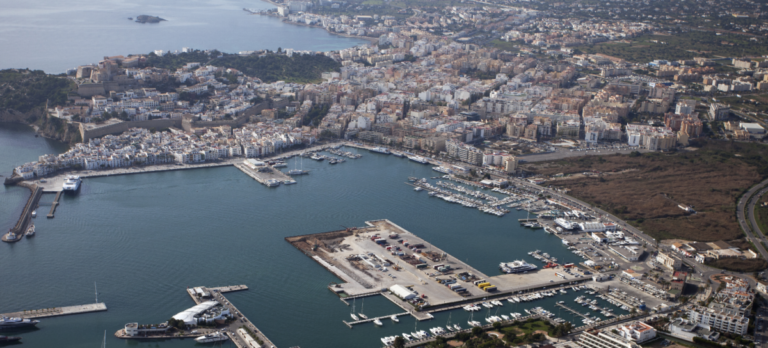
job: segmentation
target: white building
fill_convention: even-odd
[[[611,332],[602,332],[594,330],[590,331],[586,331],[579,336],[578,343],[585,348],[639,348],[640,346],[633,341]]]
[[[699,306],[689,311],[689,318],[692,322],[707,325],[718,331],[743,335],[747,333],[749,319],[743,315],[739,314],[735,311],[730,311],[726,310],[720,311],[710,308],[709,308]]]
[[[622,337],[634,341],[638,343],[642,343],[652,339],[656,337],[656,330],[649,325],[639,321],[636,321],[631,323],[626,324],[619,327],[619,331]]]
[[[401,298],[405,300],[409,300],[415,298],[416,294],[411,290],[401,285],[397,284],[392,286],[389,289],[392,293]]]

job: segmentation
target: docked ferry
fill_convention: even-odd
[[[40,322],[37,320],[33,320],[16,317],[8,318],[10,317],[2,317],[0,320],[0,330],[7,329],[16,329],[26,327],[35,326]]]
[[[517,260],[507,263],[500,263],[500,269],[505,273],[520,273],[537,270],[537,266],[533,265],[521,260]]]
[[[206,335],[195,338],[195,341],[199,343],[209,343],[213,342],[224,341],[228,339],[228,337],[220,332],[216,332],[212,334],[206,334]]]
[[[387,148],[383,147],[375,147],[370,149],[371,152],[375,152],[385,154],[390,154],[390,152]]]
[[[414,156],[408,156],[408,158],[412,161],[423,164],[427,164],[429,163],[427,159],[423,157],[416,155],[412,155]]]
[[[64,191],[77,191],[79,188],[81,183],[81,179],[79,176],[75,175],[69,175],[64,182],[62,187]]]

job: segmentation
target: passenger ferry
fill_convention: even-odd
[[[81,183],[81,179],[79,176],[75,175],[69,175],[64,182],[62,188],[65,191],[77,191],[79,188]]]
[[[387,148],[383,147],[375,147],[370,149],[371,152],[375,152],[385,154],[390,154],[390,152]]]
[[[412,155],[414,156],[408,156],[408,158],[412,161],[423,164],[427,164],[429,163],[427,159],[423,157],[416,155]]]
[[[195,338],[195,341],[199,343],[208,343],[215,342],[224,341],[228,339],[228,337],[220,332],[216,332],[212,334],[206,334],[206,335]]]

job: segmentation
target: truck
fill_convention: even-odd
[[[473,281],[473,285],[477,286],[478,285],[482,283],[486,283],[487,281],[483,279],[481,280],[479,280]]]
[[[481,288],[481,289],[485,287],[486,286],[492,285],[488,282],[484,282],[484,283],[477,284],[477,287]]]

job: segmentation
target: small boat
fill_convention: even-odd
[[[35,225],[33,224],[31,224],[27,230],[25,234],[26,237],[31,237],[35,235]]]
[[[383,324],[380,319],[379,320],[378,318],[374,320],[373,323],[378,326],[383,326]]]
[[[414,182],[418,180],[418,178],[414,177],[408,177],[408,179],[410,182]]]
[[[295,180],[291,179],[286,179],[288,180],[284,180],[283,183],[285,185],[290,185],[298,183]]]
[[[352,313],[349,315],[351,316],[353,320],[358,321],[359,319],[359,318],[356,314]]]
[[[362,313],[358,313],[359,316],[363,319],[368,319],[367,315],[366,315]]]
[[[454,327],[457,331],[461,331],[463,329],[457,324],[452,325],[454,326]]]
[[[406,333],[403,333],[402,335],[406,340],[410,341],[412,340],[412,336]]]
[[[399,320],[396,315],[393,315],[389,318],[394,322],[399,322]]]
[[[415,191],[419,192],[423,190],[424,189],[420,187],[416,187],[415,189],[414,187],[414,191]]]
[[[32,218],[36,218],[37,212],[36,214],[36,210],[32,212],[31,215]]]

